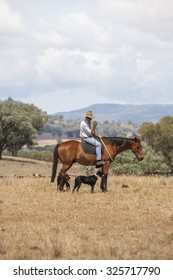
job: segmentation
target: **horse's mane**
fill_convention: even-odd
[[[106,141],[112,143],[110,144],[115,144],[119,146],[127,144],[129,144],[133,141],[135,141],[135,138],[119,137],[104,137],[106,136],[102,137],[102,139]]]

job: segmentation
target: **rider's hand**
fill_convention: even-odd
[[[91,132],[94,136],[95,135],[95,131],[97,124],[97,122],[95,120],[92,126]]]

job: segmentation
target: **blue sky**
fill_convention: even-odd
[[[50,113],[73,110],[96,103],[147,104],[153,103],[168,104],[173,103],[173,0],[167,0],[72,0],[32,0],[28,1],[18,0],[0,0],[0,100],[10,97],[25,102],[33,103],[40,108]]]

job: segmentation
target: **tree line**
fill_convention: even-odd
[[[10,97],[8,100],[0,102],[0,159],[2,159],[2,154],[4,150],[8,150],[13,154],[11,155],[17,156],[18,151],[25,145],[30,148],[33,144],[37,130],[41,129],[48,119],[48,117],[46,113],[42,111],[32,104],[31,105],[20,102],[13,101]]]
[[[133,158],[129,152],[126,152],[118,155],[112,166],[112,170],[117,171],[121,171],[126,170],[131,173],[134,171],[138,173],[142,170],[149,171],[166,171],[170,170],[173,171],[173,116],[165,116],[155,123],[149,122],[145,122],[139,127],[136,125],[131,123],[125,124],[118,122],[107,122],[99,123],[98,134],[106,136],[127,136],[130,132],[138,133],[143,141],[144,151],[144,161],[140,163],[134,162]],[[1,160],[4,149],[10,151],[15,157],[25,144],[28,148],[32,148],[36,137],[36,133],[42,133],[49,130],[53,133],[57,133],[56,129],[59,129],[59,137],[61,138],[65,132],[67,137],[75,136],[76,138],[77,132],[73,135],[66,133],[69,131],[79,131],[79,122],[69,121],[64,121],[63,116],[48,116],[46,112],[44,112],[32,104],[27,104],[10,99],[0,102],[0,158]]]
[[[59,139],[70,138],[79,138],[80,130],[79,132],[80,122],[82,120],[65,120],[62,114],[58,114],[56,115],[50,115],[48,121],[38,132],[39,134],[48,133],[52,134],[55,138]],[[105,121],[103,122],[98,122],[96,133],[102,136],[113,137],[117,136],[126,137],[127,135],[131,135],[136,134],[139,128],[139,125],[129,121],[129,122],[125,123],[121,123],[121,121]]]
[[[166,116],[161,118],[159,122],[154,123],[150,122],[144,122],[141,126],[139,130],[140,135],[141,133],[142,140],[150,146],[157,152],[161,152],[164,157],[166,165],[167,164],[171,171],[173,171],[173,116]]]

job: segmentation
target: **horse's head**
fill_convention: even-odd
[[[139,161],[143,160],[144,157],[142,147],[140,140],[141,139],[135,138],[133,142],[132,141],[131,149],[132,151],[135,155]]]

